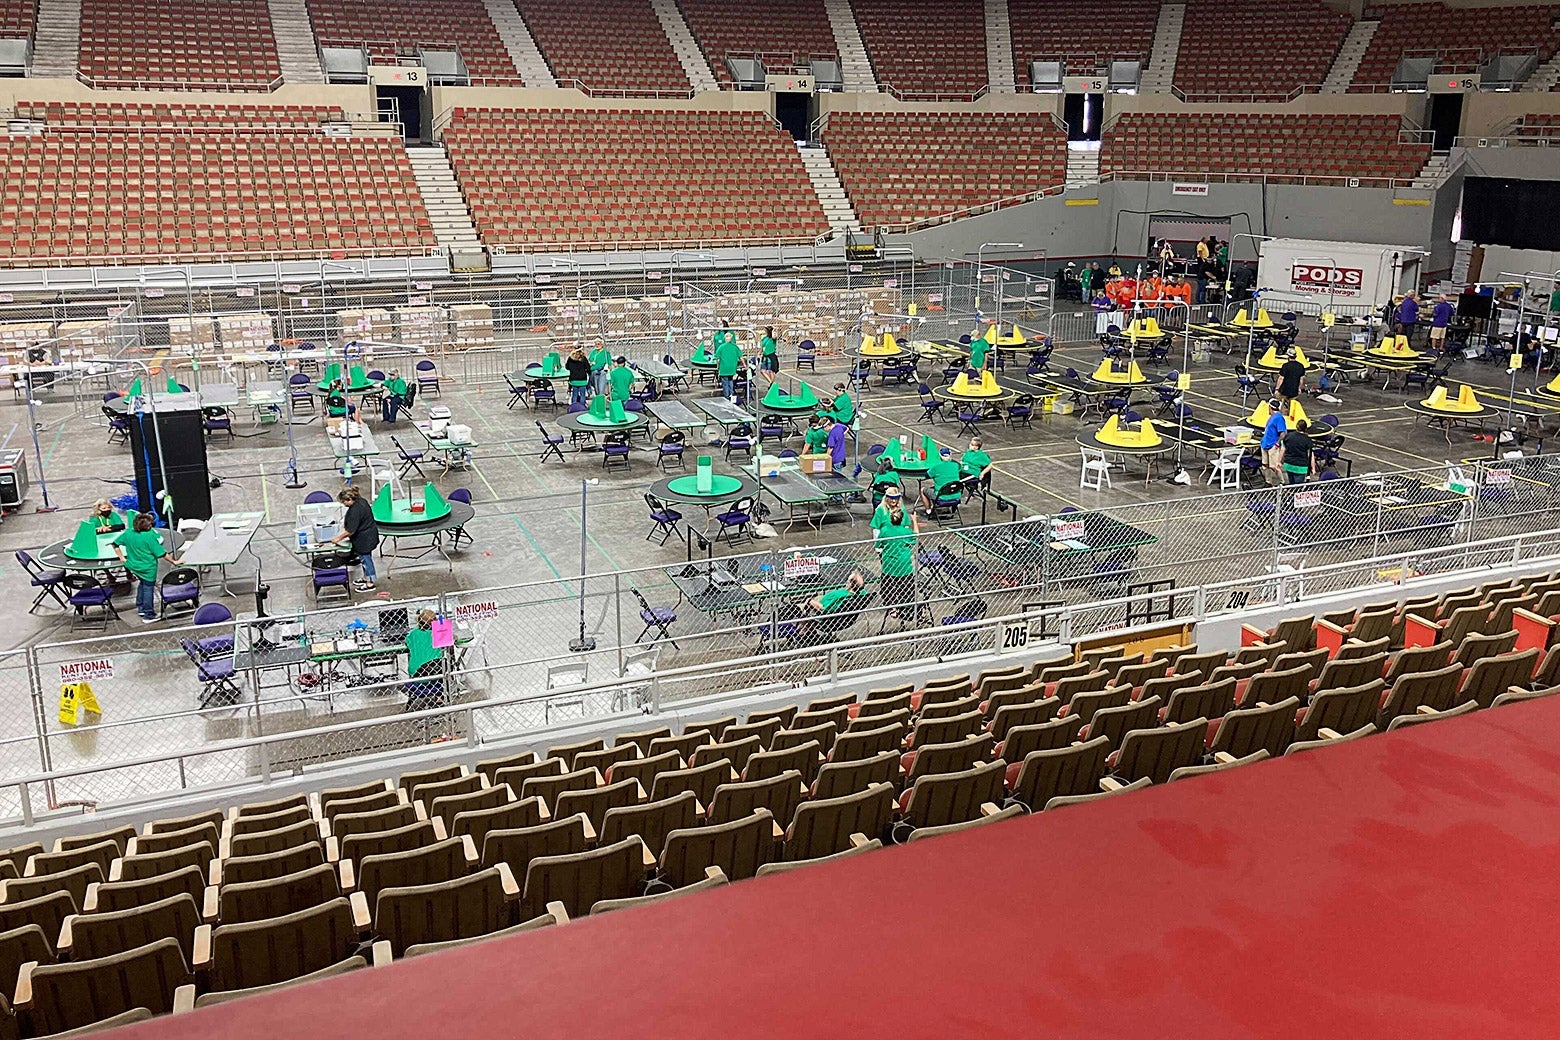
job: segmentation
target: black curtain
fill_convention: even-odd
[[[1520,249],[1560,251],[1560,181],[1542,181],[1501,178],[1469,177],[1464,180],[1462,203],[1462,238],[1479,244],[1504,246]]]

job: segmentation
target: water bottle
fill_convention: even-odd
[[[773,568],[771,563],[765,562],[760,564],[760,582],[766,589],[770,587],[773,575]]]
[[[310,531],[307,525],[300,525],[296,531],[298,542],[298,547],[300,551],[308,549]]]

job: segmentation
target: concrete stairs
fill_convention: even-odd
[[[1418,189],[1435,189],[1445,180],[1450,171],[1449,166],[1449,152],[1433,152],[1423,168],[1413,181],[1411,187]]]
[[[675,0],[652,0],[652,6],[694,89],[700,92],[719,91],[719,85],[702,51],[693,36]]]
[[[1089,148],[1068,147],[1065,189],[1069,190],[1096,185],[1099,180],[1100,153],[1098,144],[1092,144]]]
[[[826,148],[822,144],[799,146],[799,153],[833,232],[837,234],[861,233],[862,227],[835,169]]]
[[[439,245],[450,252],[469,252],[481,249],[481,241],[472,221],[471,213],[462,194],[443,144],[407,146],[407,153]]]
[[[985,0],[984,7],[989,91],[993,93],[1014,93],[1016,89],[1011,33],[1007,0]]]
[[[1560,50],[1546,62],[1537,68],[1521,88],[1521,92],[1540,93],[1546,93],[1552,90],[1556,84],[1560,82]]]
[[[839,53],[842,80],[845,93],[876,93],[879,89],[871,63],[848,0],[825,0],[825,6]]]
[[[1371,42],[1380,24],[1379,20],[1361,20],[1355,22],[1346,36],[1320,89],[1320,93],[1335,94],[1346,93]]]
[[[1140,81],[1140,91],[1146,93],[1169,93],[1172,85],[1186,9],[1184,4],[1166,4],[1161,7],[1157,23],[1149,61]]]
[[[535,88],[557,88],[556,80],[512,0],[484,0],[485,7],[525,86]]]
[[[81,0],[39,0],[29,76],[35,78],[55,78],[74,79],[77,73],[81,15]]]
[[[324,83],[325,79],[305,0],[267,0],[273,34],[276,44],[284,81],[288,83]]]

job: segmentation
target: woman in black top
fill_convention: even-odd
[[[353,585],[358,592],[370,592],[376,589],[376,571],[372,554],[379,542],[379,532],[369,503],[362,498],[357,488],[348,486],[339,493],[338,500],[347,507],[343,521],[343,531],[332,540],[334,544],[350,543],[353,553],[358,556],[363,572],[363,578]]]
[[[585,353],[577,348],[568,356],[565,363],[571,395],[571,410],[575,405],[586,406],[591,376],[591,368]]]
[[[1303,484],[1311,477],[1313,444],[1307,432],[1308,424],[1305,420],[1299,420],[1283,437],[1281,443],[1283,452],[1281,467],[1285,474],[1288,484]]]

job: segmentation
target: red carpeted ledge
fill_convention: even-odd
[[[181,1040],[533,1038],[751,1038],[1154,1037],[1467,1038],[1560,1036],[1560,895],[1560,697],[1442,722],[855,859],[637,911],[624,912],[123,1030],[115,1036]]]

